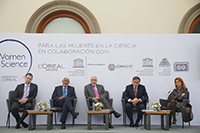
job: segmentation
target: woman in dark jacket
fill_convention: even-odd
[[[188,89],[187,89],[185,84],[183,80],[179,77],[178,77],[174,80],[175,84],[175,88],[170,95],[168,99],[169,101],[169,103],[167,105],[167,109],[172,110],[173,122],[173,124],[176,124],[176,120],[177,122],[175,115],[176,111],[181,111],[181,107],[186,105],[187,102],[189,102],[189,94]],[[170,124],[171,122],[171,121],[170,119]],[[171,119],[171,117],[169,118]]]

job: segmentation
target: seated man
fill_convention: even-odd
[[[141,110],[145,108],[145,102],[148,98],[147,92],[146,91],[145,86],[141,85],[140,82],[140,78],[136,76],[132,78],[132,84],[127,86],[126,85],[126,90],[124,92],[123,96],[127,102],[126,105],[126,111],[127,115],[130,120],[130,127],[137,127],[139,126],[139,122],[142,118],[143,113],[142,112]],[[136,107],[138,111],[137,119],[135,123],[134,125],[133,119],[132,116],[133,118],[133,107]]]
[[[55,102],[55,106],[60,107],[64,108],[63,109],[62,116],[61,114],[60,122],[62,123],[61,128],[61,129],[65,129],[66,127],[65,128],[65,124],[67,117],[69,111],[73,116],[74,118],[78,118],[76,117],[80,114],[78,112],[74,112],[73,105],[72,107],[72,102],[76,97],[77,99],[74,87],[68,85],[70,82],[69,78],[65,77],[62,82],[64,84],[56,87],[55,88],[55,89],[52,95],[52,98]]]
[[[28,124],[23,121],[28,115],[27,109],[28,110],[33,109],[33,105],[31,104],[33,99],[35,99],[38,91],[38,88],[36,84],[31,83],[32,79],[33,79],[33,75],[31,73],[27,73],[25,77],[25,83],[20,84],[17,86],[13,95],[13,99],[11,107],[11,112],[14,117],[15,117],[17,123],[15,127],[17,129],[21,128],[20,127],[20,125],[21,123],[23,127],[26,128],[28,127]],[[20,118],[19,113],[19,111],[18,113],[19,108],[24,108],[25,110]]]
[[[106,97],[107,97],[103,86],[99,84],[97,84],[97,78],[96,76],[92,76],[91,79],[91,83],[87,85],[84,87],[84,91],[86,99],[89,99],[91,103],[92,102],[96,102],[94,103],[101,102],[102,102],[104,106],[104,108],[109,109],[111,109],[111,113],[113,113],[116,118],[118,118],[122,115],[120,114],[114,110],[110,103]],[[109,123],[109,128],[113,128],[114,127],[110,124],[112,123]]]

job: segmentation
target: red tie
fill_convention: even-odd
[[[99,95],[96,89],[95,90],[95,86],[93,86],[93,89],[95,93],[96,97],[99,97]]]
[[[134,92],[135,98],[137,98],[137,91],[135,87]]]
[[[135,87],[134,92],[135,98],[137,98],[137,91]],[[134,107],[136,106],[135,104]]]

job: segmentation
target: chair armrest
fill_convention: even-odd
[[[125,106],[126,102],[125,104],[125,99],[123,98],[121,99],[123,110],[124,112],[125,110]]]
[[[168,100],[166,99],[159,99],[161,106],[167,106]]]
[[[166,99],[159,99],[161,105],[160,109],[162,110],[166,110],[167,108],[168,100]]]
[[[31,109],[35,109],[36,101],[36,99],[33,99],[32,102],[32,106],[33,108]]]
[[[88,110],[92,110],[92,105],[91,107],[90,100],[88,99],[86,99]]]
[[[146,108],[148,101],[149,103],[149,99],[148,98],[145,102],[145,109],[148,109]]]
[[[76,97],[73,101],[73,106],[75,112],[76,105],[77,103],[77,99]]]
[[[54,100],[52,99],[50,99],[50,107],[53,108],[54,106]]]
[[[10,112],[11,104],[11,100],[10,99],[6,99],[8,111]]]
[[[149,98],[148,100],[147,98],[146,103],[149,102]]]
[[[113,98],[110,98],[109,101],[112,107],[113,103]]]

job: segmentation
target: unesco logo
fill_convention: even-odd
[[[3,75],[2,73],[5,73],[4,76],[9,75],[16,74],[13,76],[16,76],[22,78],[24,77],[26,73],[27,73],[31,70],[32,64],[32,56],[31,52],[27,46],[25,44],[18,40],[12,39],[7,39],[0,41],[0,66],[1,70],[4,70],[0,73]]]

